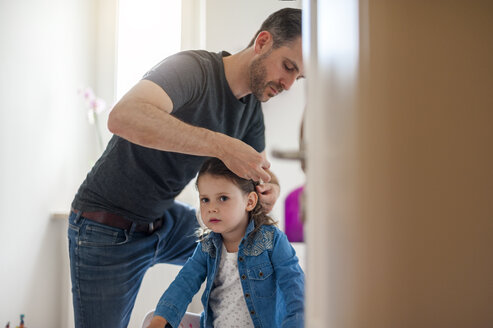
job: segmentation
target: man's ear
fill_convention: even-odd
[[[246,209],[246,211],[252,211],[255,207],[257,204],[258,200],[258,196],[256,192],[253,191],[249,193],[247,197],[248,197]]]
[[[271,33],[267,31],[261,31],[257,36],[256,41],[255,39],[254,47],[255,53],[260,54],[262,54],[266,52],[271,48],[273,41]]]

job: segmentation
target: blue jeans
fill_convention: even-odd
[[[173,206],[163,214],[164,221],[163,226],[152,234],[141,232],[134,232],[111,227],[92,221],[72,212],[69,217],[68,237],[75,325],[78,328],[96,328],[100,327],[111,328],[127,327],[137,294],[144,275],[148,268],[158,263],[184,264],[192,254],[196,246],[196,237],[194,233],[198,226],[195,214],[195,209],[183,203],[175,202]]]

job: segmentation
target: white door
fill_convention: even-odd
[[[493,327],[493,267],[493,18],[493,1],[426,0],[400,1],[390,0],[366,1],[306,0],[303,4],[306,19],[304,32],[305,56],[308,65],[306,134],[307,142],[307,215],[306,230],[307,252],[307,327]]]

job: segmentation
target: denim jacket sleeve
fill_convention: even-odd
[[[172,327],[177,327],[186,311],[188,305],[201,286],[207,275],[207,255],[202,250],[201,242],[199,243],[196,248],[192,256],[188,260],[180,271],[177,276],[164,293],[160,299],[156,308],[155,314],[164,317]]]
[[[292,327],[299,328],[304,326],[304,274],[299,264],[298,259],[293,248],[289,242],[284,232],[278,231],[277,235],[274,242],[271,258],[277,278],[279,287],[284,296],[287,310],[286,316],[282,322],[282,327]]]

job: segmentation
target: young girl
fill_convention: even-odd
[[[199,172],[197,182],[200,200],[200,211],[202,220],[207,228],[201,231],[200,240],[193,255],[187,262],[159,301],[149,328],[165,327],[168,322],[173,327],[177,327],[193,297],[207,277],[207,282],[202,298],[204,311],[201,315],[200,327],[303,327],[304,315],[304,275],[300,267],[294,250],[288,241],[285,234],[274,226],[275,222],[262,211],[255,188],[254,182],[240,178],[229,170],[220,160],[213,158],[206,161]]]

